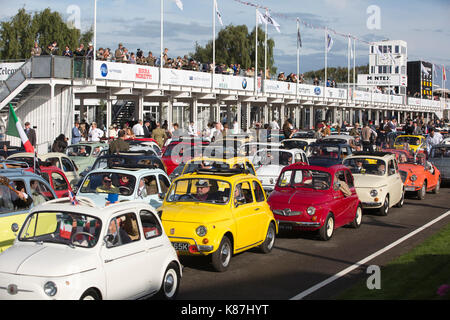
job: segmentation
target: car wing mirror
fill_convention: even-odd
[[[164,200],[166,193],[158,193],[158,196],[160,200]]]
[[[19,227],[17,223],[13,223],[11,226],[11,228],[12,232],[17,233],[19,231]]]

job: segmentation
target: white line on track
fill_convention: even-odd
[[[380,255],[401,243],[427,228],[444,218],[450,215],[450,211],[447,212],[433,220],[423,226],[408,234],[387,246],[347,268],[332,276],[308,289],[298,294],[289,300],[300,300],[312,293],[327,285],[365,264],[369,261]]]

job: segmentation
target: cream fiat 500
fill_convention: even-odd
[[[141,202],[128,201],[100,208],[87,198],[78,198],[78,205],[72,205],[69,197],[50,201],[33,209],[23,225],[12,247],[0,254],[0,300],[39,300],[62,299],[66,300],[135,299],[156,295],[164,299],[173,299],[177,294],[181,280],[182,268],[175,251],[164,231],[160,220],[153,207]]]
[[[364,209],[378,209],[379,213],[384,216],[388,214],[390,208],[394,206],[403,207],[405,193],[403,182],[400,175],[397,162],[394,154],[385,152],[356,152],[344,160],[343,164],[349,167],[354,177],[354,182],[358,196]]]

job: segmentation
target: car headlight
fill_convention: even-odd
[[[196,232],[198,236],[202,237],[206,235],[207,233],[207,228],[204,226],[199,226],[198,228],[197,226]]]
[[[45,283],[44,287],[44,291],[47,295],[51,297],[56,295],[57,291],[57,288],[55,283],[51,281],[49,281]]]
[[[416,175],[412,175],[410,179],[412,180],[410,181],[416,181],[417,180],[417,176]]]
[[[307,210],[308,215],[312,215],[311,216],[315,214],[316,208],[314,207],[308,207]]]
[[[370,191],[370,195],[373,197],[376,197],[378,195],[378,191],[374,189]]]

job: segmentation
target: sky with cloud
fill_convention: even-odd
[[[275,64],[279,71],[296,72],[296,17],[318,28],[314,29],[301,25],[301,30],[303,46],[301,50],[301,72],[324,68],[324,32],[321,28],[328,27],[344,34],[351,34],[366,41],[393,40],[405,40],[408,45],[408,60],[423,60],[450,67],[450,25],[449,20],[450,0],[398,0],[394,1],[382,0],[249,0],[241,0],[268,7],[272,16],[280,25],[280,33],[269,27],[269,37],[275,41]],[[152,51],[157,55],[160,48],[160,0],[97,0],[97,46],[115,49],[120,41],[133,53],[139,48],[145,52]],[[212,37],[212,0],[182,0],[184,11],[177,7],[174,0],[164,0],[164,47],[169,48],[169,56],[184,55],[194,51],[195,41],[204,46]],[[28,12],[39,11],[47,7],[58,12],[67,20],[74,18],[74,12],[69,10],[75,6],[79,8],[81,29],[85,31],[92,25],[94,13],[94,0],[24,0],[16,2],[1,0],[0,21],[8,20],[23,6]],[[251,31],[255,25],[255,8],[244,5],[234,0],[217,0],[223,23],[237,25],[246,24]],[[347,66],[347,39],[338,35],[333,35],[334,45],[328,56],[328,66]],[[368,64],[369,47],[366,43],[357,41],[357,65]],[[372,6],[379,8],[378,29],[368,28],[367,21],[374,15],[367,9]],[[216,33],[221,27],[216,19]]]

